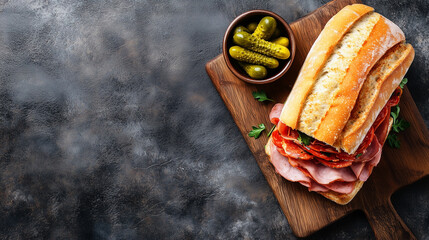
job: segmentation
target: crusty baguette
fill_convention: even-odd
[[[284,109],[288,109],[288,112],[283,112],[280,118],[281,121],[296,130],[298,123],[299,115],[306,99],[314,84],[314,78],[320,71],[330,55],[334,50],[335,45],[339,42],[344,34],[349,31],[353,24],[366,14],[373,11],[374,9],[368,6],[360,4],[356,4],[347,6],[340,11],[327,22],[324,29],[320,34],[312,46],[302,67],[293,89],[286,102]]]
[[[360,3],[346,7],[342,10],[329,21],[311,49],[301,70],[297,80],[284,106],[280,119],[284,123],[289,126],[330,145],[334,145],[346,125],[359,94],[361,88],[371,69],[388,50],[405,39],[403,32],[394,24],[387,19],[377,13],[372,12],[372,8],[365,8]],[[332,23],[337,23],[346,26],[346,31],[338,31],[339,27]],[[365,9],[365,11],[353,12],[357,9]],[[332,40],[334,34],[336,39]]]
[[[395,46],[387,52],[373,68],[365,81],[359,94],[358,99],[349,119],[340,137],[335,145],[349,153],[354,153],[362,142],[366,134],[382,109],[386,104],[390,97],[401,81],[414,58],[414,49],[410,44],[400,43]]]

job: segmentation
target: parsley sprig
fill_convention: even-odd
[[[389,133],[388,138],[387,136],[387,141],[390,147],[399,149],[400,147],[400,142],[397,135],[392,133]]]
[[[255,139],[259,138],[260,134],[261,136],[262,130],[263,132],[266,128],[264,124],[262,123],[257,126],[259,127],[252,126],[252,130],[249,132],[248,136],[250,137],[254,137]]]
[[[400,142],[397,135],[394,133],[398,133],[405,130],[410,127],[410,123],[403,119],[399,118],[400,107],[397,105],[391,108],[391,117],[393,118],[393,122],[392,127],[393,132],[390,132],[387,138],[387,141],[390,147],[395,148],[400,148]]]
[[[311,141],[313,141],[313,138],[309,136],[304,133],[298,131],[299,135],[299,137],[297,139],[301,144],[306,146],[310,145]]]
[[[391,116],[393,119],[392,130],[394,131],[391,131],[386,139],[390,147],[395,148],[400,148],[400,142],[396,133],[398,133],[405,130],[410,127],[410,123],[403,119],[399,119],[400,108],[398,105],[391,107]],[[405,78],[400,82],[400,87],[403,88],[408,81],[408,80],[409,79]]]
[[[411,124],[403,119],[400,119],[398,118],[400,110],[400,108],[397,104],[396,106],[392,107],[391,115],[393,119],[392,129],[397,133],[398,133],[407,129],[410,125]]]
[[[253,97],[260,102],[269,101],[275,102],[274,101],[273,99],[269,99],[264,91],[260,90],[262,91],[252,92]]]
[[[407,78],[403,78],[403,79],[400,84],[400,87],[403,89],[406,83],[407,84],[408,83],[408,79]]]

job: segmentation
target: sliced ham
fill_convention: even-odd
[[[278,124],[282,109],[283,109],[284,104],[278,103],[274,105],[269,115],[270,122],[276,125]]]
[[[292,166],[298,166],[306,171],[310,174],[311,178],[320,184],[325,185],[336,181],[351,182],[356,181],[357,179],[353,172],[350,168],[339,168],[337,169],[328,167],[321,164],[318,164],[313,161],[302,160],[294,159],[289,158],[289,162],[290,162]]]
[[[319,184],[313,180],[310,183],[309,188],[308,190],[310,191],[325,192],[329,191],[329,189],[325,187],[320,184]]]
[[[382,151],[382,147],[380,143],[379,142],[377,137],[373,137],[372,141],[368,148],[366,148],[363,152],[361,156],[357,157],[355,161],[353,162],[368,162],[372,160],[375,156],[377,153]]]
[[[379,151],[375,157],[369,162],[365,163],[365,165],[360,174],[359,179],[359,180],[364,181],[366,181],[369,177],[373,169],[379,162],[381,158],[381,151]]]
[[[282,155],[277,151],[277,147],[270,141],[271,158],[271,162],[279,174],[286,179],[293,182],[298,182],[305,186],[309,188],[309,191],[325,192],[330,190],[345,194],[350,193],[353,189],[355,183],[343,182],[334,182],[329,184],[323,185],[311,179],[305,175],[299,169],[292,167],[289,163],[287,158]]]
[[[341,182],[337,181],[327,185],[323,185],[327,188],[332,191],[344,194],[348,194],[352,192],[355,186],[356,182],[357,181],[349,182]]]
[[[358,163],[353,163],[350,167],[354,174],[355,174],[356,178],[359,178],[361,181],[360,176],[363,170],[367,164],[368,163],[360,162],[356,162]]]
[[[293,182],[298,182],[307,183],[307,186],[309,186],[310,180],[310,178],[306,176],[299,170],[295,168],[290,165],[288,159],[282,155],[277,151],[277,147],[271,142],[270,143],[271,158],[271,162],[279,174],[286,179]]]

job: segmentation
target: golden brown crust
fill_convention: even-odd
[[[385,18],[381,17],[374,27],[368,38],[351,64],[344,79],[340,84],[340,88],[333,100],[329,109],[316,130],[313,137],[330,145],[334,145],[336,140],[345,126],[349,118],[363,83],[372,67],[386,52],[389,49],[398,43],[405,40],[405,37],[402,31],[395,25]]]
[[[297,128],[298,121],[300,113],[303,107],[304,102],[312,88],[315,82],[315,76],[317,76],[334,49],[343,36],[353,25],[357,21],[366,14],[373,11],[374,9],[368,6],[361,4],[353,4],[345,7],[329,20],[325,27],[311,48],[303,65],[293,89],[285,103],[284,109],[288,111],[283,111],[280,117],[280,120],[287,125],[295,129]]]
[[[375,91],[376,95],[370,102],[364,102],[360,97],[364,98],[367,96],[361,96],[361,94],[369,95],[369,92],[363,92],[364,89],[361,90],[358,101],[352,112],[351,116],[343,132],[339,142],[337,145],[342,149],[349,153],[354,153],[359,146],[383,107],[385,106],[391,95],[397,87],[406,73],[414,58],[414,49],[410,44],[400,43],[390,50],[376,66],[371,71],[369,75],[378,77],[376,86],[368,86],[368,88],[373,87],[372,91]],[[360,116],[358,112],[363,107],[369,110]],[[392,60],[395,62],[388,64],[386,60]],[[395,59],[399,54],[400,58]],[[361,107],[360,104],[366,104]]]

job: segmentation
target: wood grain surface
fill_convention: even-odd
[[[206,70],[217,90],[225,103],[248,145],[265,177],[273,191],[295,235],[301,237],[307,236],[316,231],[354,211],[361,210],[365,213],[378,239],[411,239],[415,238],[412,233],[400,218],[393,207],[390,200],[392,194],[399,188],[415,181],[429,174],[429,133],[419,112],[407,88],[405,88],[400,104],[402,117],[411,123],[411,127],[404,133],[400,134],[401,149],[393,149],[387,146],[384,147],[381,161],[356,197],[347,205],[343,206],[326,199],[317,193],[311,192],[298,183],[289,182],[276,173],[264,151],[264,146],[267,140],[266,133],[258,139],[251,138],[247,135],[253,126],[263,123],[270,129],[272,125],[269,121],[268,115],[274,103],[267,104],[256,101],[252,96],[252,91],[263,90],[277,102],[284,102],[288,95],[310,48],[328,20],[346,5],[361,2],[356,0],[334,0],[316,10],[310,14],[292,23],[291,27],[295,34],[297,45],[297,50],[294,63],[288,73],[280,80],[271,84],[255,86],[241,81],[232,74],[227,67],[221,54],[206,64]]]

